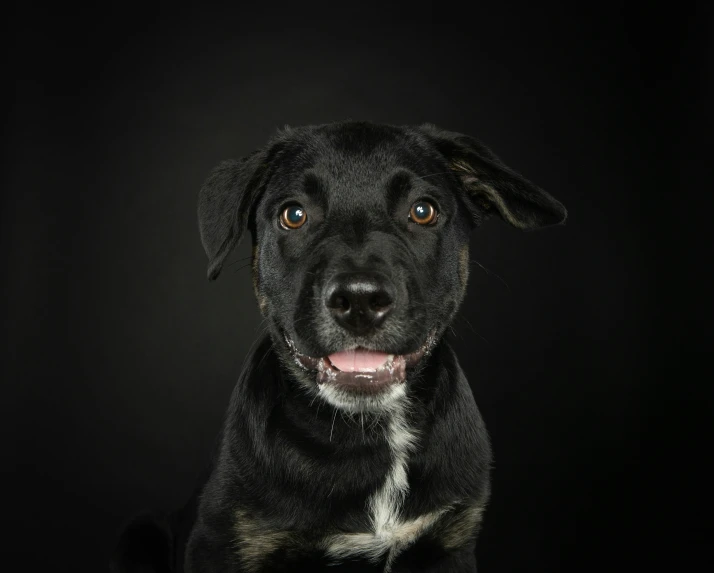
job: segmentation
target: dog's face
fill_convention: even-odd
[[[310,392],[317,392],[332,405],[353,412],[389,410],[404,395],[408,370],[417,369],[454,316],[465,292],[469,264],[468,243],[470,231],[494,211],[513,225],[529,229],[564,221],[565,211],[560,203],[503,165],[490,151],[471,138],[427,127],[407,128],[358,123],[341,123],[283,131],[263,149],[243,160],[221,163],[200,191],[199,218],[203,242],[209,257],[209,278],[217,277],[224,260],[247,227],[253,234],[253,280],[261,311],[267,319],[276,348],[297,381]]]

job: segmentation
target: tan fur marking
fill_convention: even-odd
[[[516,228],[527,229],[531,226],[529,222],[515,217],[503,200],[500,194],[480,179],[478,173],[473,167],[463,160],[456,159],[451,162],[451,166],[454,171],[464,173],[461,177],[462,181],[469,191],[479,198],[481,207],[485,210],[489,210],[494,205],[504,219]]]
[[[270,529],[252,517],[246,512],[238,509],[235,513],[234,531],[235,535],[234,546],[240,558],[243,569],[248,573],[252,573],[259,570],[265,558],[275,551],[286,546],[294,547],[297,543],[296,536],[292,532],[285,530],[276,530]]]
[[[444,548],[448,550],[454,550],[470,542],[476,535],[480,526],[485,508],[483,504],[478,503],[467,508],[456,515],[443,527],[440,537],[442,541]]]
[[[264,314],[267,307],[267,298],[259,291],[259,272],[258,268],[259,252],[258,244],[254,244],[252,252],[252,279],[254,291],[261,313]]]
[[[461,249],[459,255],[459,276],[462,289],[462,296],[464,296],[466,291],[468,281],[469,273],[469,245],[464,245]]]
[[[473,168],[466,162],[459,159],[452,160],[451,166],[453,170],[467,173],[471,174],[475,174]]]

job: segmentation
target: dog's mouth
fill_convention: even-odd
[[[362,394],[375,394],[395,384],[400,384],[406,381],[407,369],[415,367],[431,351],[436,343],[435,333],[431,333],[422,346],[412,353],[399,355],[359,347],[341,351],[322,357],[313,357],[300,353],[291,339],[285,334],[286,342],[293,358],[302,369],[315,372],[318,385],[332,385],[351,392]]]

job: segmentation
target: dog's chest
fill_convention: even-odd
[[[400,519],[401,508],[409,491],[407,468],[410,454],[417,444],[417,434],[406,422],[405,407],[393,411],[386,428],[386,435],[391,453],[392,461],[383,484],[369,499],[367,505],[372,531],[328,535],[323,541],[323,548],[330,557],[336,559],[361,556],[373,560],[386,555],[388,563],[400,549],[412,543],[428,528],[434,523],[443,512],[434,512],[408,520]]]
[[[308,540],[291,532],[265,531],[259,535],[253,527],[238,535],[238,548],[244,564],[249,564],[248,571],[261,571],[262,562],[270,553],[299,554],[306,550],[322,554],[328,562],[338,563],[346,559],[364,559],[373,563],[385,562],[385,571],[389,571],[392,562],[405,548],[410,546],[431,529],[449,508],[434,511],[408,519],[401,518],[402,509],[409,492],[409,485],[407,469],[410,456],[417,444],[417,434],[407,423],[404,408],[393,411],[385,428],[391,456],[391,461],[382,484],[367,500],[365,507],[369,528],[365,531],[330,533]]]

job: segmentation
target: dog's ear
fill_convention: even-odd
[[[239,242],[246,229],[251,208],[261,188],[268,163],[265,151],[258,151],[240,160],[226,160],[213,169],[200,191],[198,203],[198,221],[202,243],[209,260],[207,275],[210,280],[215,280],[220,273],[225,259]]]
[[[482,213],[486,215],[495,211],[506,221],[520,229],[529,230],[551,225],[564,223],[567,213],[565,207],[553,197],[504,164],[491,150],[474,138],[461,134],[442,130],[432,125],[427,124],[420,127],[448,162],[450,168],[459,176],[473,205]]]

